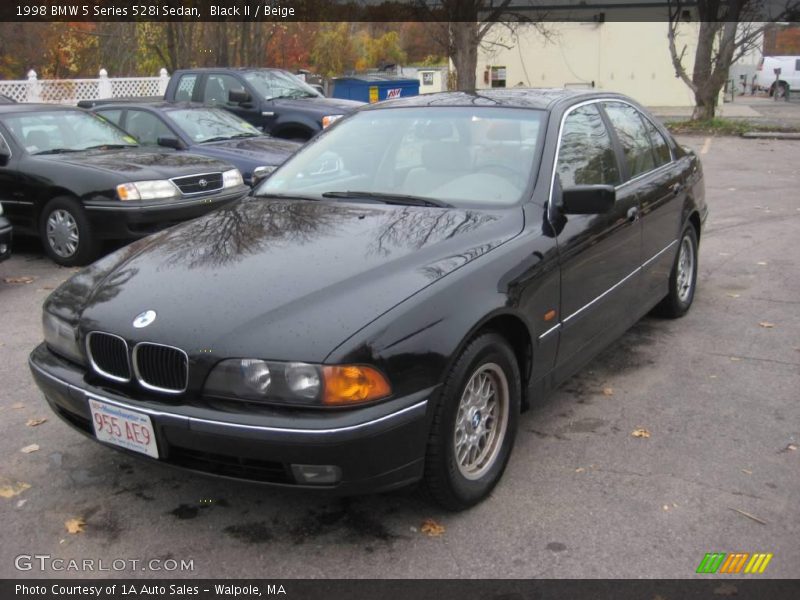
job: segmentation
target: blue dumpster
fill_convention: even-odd
[[[372,103],[389,99],[402,97],[415,96],[419,94],[419,80],[406,78],[383,74],[370,74],[336,78],[333,81],[334,85],[331,97],[336,98],[355,100]]]

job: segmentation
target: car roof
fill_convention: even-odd
[[[156,102],[141,102],[131,101],[129,102],[112,102],[106,103],[98,102],[91,110],[111,109],[116,110],[121,110],[133,108],[142,109],[153,109],[159,111],[168,111],[182,109],[216,109],[225,110],[219,106],[212,106],[196,102],[177,102],[173,103],[164,101]]]
[[[497,107],[549,110],[557,103],[567,100],[581,101],[596,98],[621,98],[618,94],[599,93],[594,90],[556,88],[513,88],[511,89],[491,89],[483,90],[434,93],[389,100],[366,106],[360,110],[378,110],[386,108],[407,107]]]
[[[35,103],[17,103],[13,104],[0,104],[0,114],[32,112],[49,111],[47,112],[58,111],[64,111],[62,112],[72,111],[85,112],[84,110],[76,106],[61,105],[57,104]]]
[[[179,69],[174,72],[200,72],[204,73],[232,71],[240,72],[263,71],[285,71],[287,70],[275,67],[199,67],[195,68]]]

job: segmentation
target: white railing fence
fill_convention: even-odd
[[[0,93],[19,102],[37,102],[67,104],[75,104],[80,101],[137,96],[161,96],[165,93],[169,77],[167,70],[162,68],[158,77],[139,77],[109,78],[106,69],[100,69],[98,79],[65,79],[39,80],[34,70],[28,71],[27,80],[10,80],[0,81]]]

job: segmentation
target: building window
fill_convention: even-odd
[[[427,86],[429,85],[433,85],[434,81],[434,73],[432,72],[422,72],[422,84]]]
[[[491,66],[491,88],[506,88],[506,66]]]

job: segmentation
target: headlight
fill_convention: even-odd
[[[77,332],[71,325],[64,320],[44,310],[42,318],[43,329],[45,342],[52,351],[70,360],[79,364],[85,364],[85,360],[79,348],[77,340]]]
[[[223,188],[228,188],[241,186],[244,184],[242,176],[238,169],[231,169],[223,173]]]
[[[331,125],[336,121],[345,115],[338,114],[336,115],[332,115],[324,116],[322,120],[322,125],[323,129]]]
[[[231,359],[220,362],[212,371],[205,384],[204,395],[219,398],[269,403],[314,406],[344,406],[367,402],[391,396],[391,387],[385,377],[377,370],[371,367],[360,365],[325,366],[294,362],[286,363],[249,359]]]
[[[151,200],[169,198],[175,197],[179,195],[179,190],[173,183],[167,180],[153,180],[151,181],[142,181],[122,184],[117,186],[116,190],[119,198],[124,201],[129,200]]]
[[[4,214],[3,213],[3,210],[2,203],[0,203],[0,215]]]

